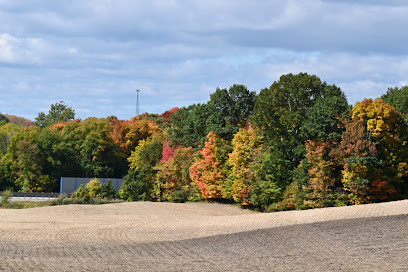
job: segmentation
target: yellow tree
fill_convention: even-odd
[[[257,131],[251,127],[247,129],[240,129],[234,136],[232,141],[233,151],[229,155],[228,164],[231,165],[231,170],[228,176],[228,183],[230,186],[229,193],[235,201],[244,205],[250,204],[250,198],[252,187],[251,181],[252,176],[250,164],[254,162],[254,157],[256,153],[260,152],[262,141],[262,137],[257,135]]]
[[[356,104],[352,112],[352,118],[353,122],[362,122],[363,128],[371,134],[377,143],[376,148],[379,153],[372,153],[365,156],[352,154],[347,160],[343,176],[344,184],[353,184],[353,179],[366,186],[366,201],[373,201],[384,200],[392,197],[397,198],[402,197],[406,182],[408,177],[408,153],[405,147],[407,143],[407,129],[400,115],[394,107],[386,103],[381,99],[366,99]],[[399,195],[392,196],[398,191]],[[370,139],[366,135],[366,141]],[[362,179],[360,176],[366,176]]]
[[[377,99],[373,101],[371,99],[367,99],[360,103],[357,103],[353,111],[353,120],[357,119],[361,119],[365,121],[367,130],[371,132],[379,141],[379,148],[384,157],[384,161],[391,168],[388,170],[396,170],[396,178],[405,180],[407,183],[408,173],[408,152],[406,147],[408,140],[408,129],[399,112],[392,106],[381,99]]]
[[[354,107],[352,111],[352,120],[365,120],[367,130],[371,132],[374,136],[378,138],[397,139],[399,135],[396,130],[399,125],[398,119],[400,118],[399,114],[395,108],[389,104],[385,103],[382,99],[377,99],[373,101],[372,99],[366,99],[361,102],[357,102]]]

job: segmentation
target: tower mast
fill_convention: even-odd
[[[139,114],[139,90],[135,90],[137,91],[137,95],[136,108],[136,116],[140,115]]]

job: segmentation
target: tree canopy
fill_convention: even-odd
[[[175,202],[209,200],[233,202],[265,211],[312,208],[376,202],[408,198],[408,87],[391,88],[379,99],[365,99],[352,106],[348,104],[345,94],[338,86],[324,82],[315,75],[301,73],[283,75],[268,88],[261,90],[258,95],[243,85],[235,84],[228,88],[218,88],[210,96],[208,102],[180,108],[175,107],[161,114],[142,114],[127,120],[119,120],[116,116],[75,120],[75,111],[62,102],[53,104],[48,114],[40,112],[36,120],[36,126],[25,127],[2,120],[0,124],[0,189],[9,188],[24,191],[58,191],[60,176],[95,177],[124,177],[125,181],[119,193],[120,197],[125,200],[171,201]],[[101,184],[94,182],[92,186],[101,191]],[[83,194],[91,190],[82,187]]]

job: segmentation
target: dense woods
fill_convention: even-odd
[[[0,190],[8,188],[29,192],[58,191],[60,176],[95,177],[124,177],[125,181],[118,195],[125,200],[172,201],[176,202],[195,201],[204,199],[235,203],[265,210],[277,210],[300,209],[376,202],[408,198],[408,87],[389,88],[381,98],[364,100],[351,106],[340,88],[322,81],[318,76],[301,73],[283,75],[268,88],[263,89],[257,94],[242,85],[234,85],[227,89],[216,89],[207,103],[169,110],[160,115],[147,113],[134,117],[130,120],[119,120],[113,116],[102,118],[75,119],[75,111],[62,102],[53,104],[48,113],[39,113],[34,125],[28,127],[13,123],[5,115],[0,115]]]

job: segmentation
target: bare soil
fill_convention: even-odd
[[[252,212],[227,205],[203,203],[186,203],[182,204],[141,202],[111,204],[95,206],[83,205],[56,206],[21,210],[0,210],[0,271],[408,271],[408,200],[394,202],[335,208],[282,212],[265,214]]]

